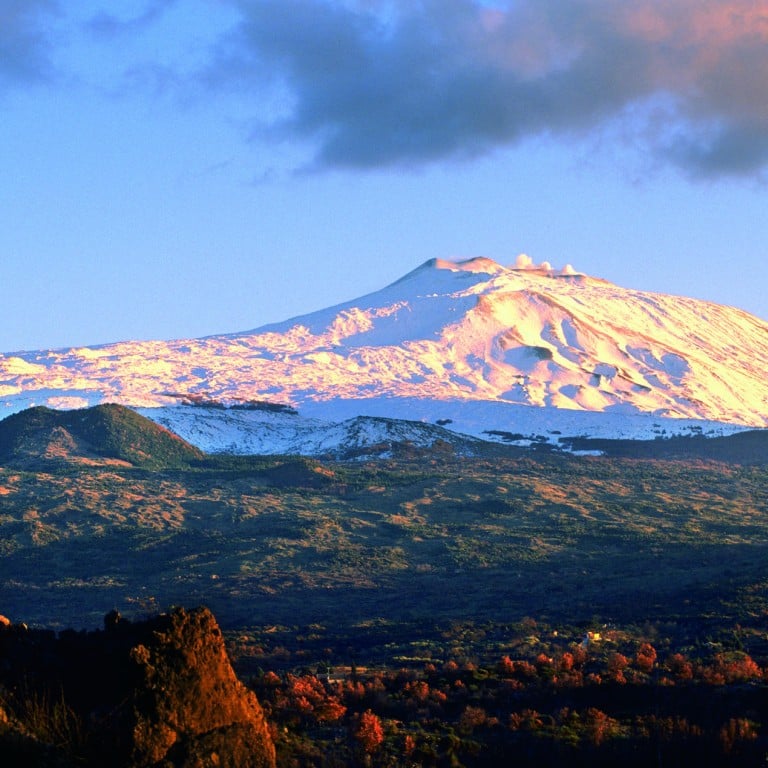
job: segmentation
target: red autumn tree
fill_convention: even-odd
[[[587,727],[588,739],[595,746],[599,746],[608,738],[614,735],[618,732],[619,725],[618,721],[610,717],[605,713],[597,708],[591,707],[585,712],[584,721]]]
[[[637,651],[635,658],[635,666],[642,672],[649,674],[652,672],[657,658],[657,654],[655,648],[649,643],[646,642],[641,644]]]
[[[666,666],[669,672],[679,681],[690,681],[693,677],[693,665],[683,654],[675,653],[667,659]]]
[[[359,718],[353,735],[365,753],[370,755],[377,751],[384,739],[384,733],[380,718],[369,709],[362,713]]]
[[[607,662],[607,668],[609,679],[614,682],[622,684],[626,682],[624,671],[629,664],[629,660],[622,654],[615,652],[610,655]]]

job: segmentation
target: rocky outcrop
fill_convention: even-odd
[[[255,695],[237,679],[227,657],[222,633],[209,610],[203,608],[192,610],[177,609],[141,623],[130,623],[114,613],[108,616],[103,631],[90,633],[33,631],[14,625],[0,627],[0,678],[5,688],[5,727],[0,720],[0,739],[26,758],[17,765],[50,764],[54,756],[57,764],[108,765],[125,768],[202,768],[206,766],[237,768],[274,768],[275,752],[264,716]]]

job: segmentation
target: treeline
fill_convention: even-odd
[[[765,725],[768,714],[768,673],[744,651],[724,651],[696,660],[679,653],[660,654],[649,642],[639,642],[630,653],[577,643],[552,655],[541,654],[531,659],[503,656],[495,665],[484,667],[453,661],[426,664],[419,668],[371,671],[352,668],[260,674],[251,681],[270,721],[281,765],[329,767],[353,765],[390,766],[539,766],[764,765],[768,747]]]

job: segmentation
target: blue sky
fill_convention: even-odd
[[[486,256],[510,265],[521,252],[635,288],[693,296],[738,306],[767,320],[768,2],[695,0],[509,0],[119,0],[4,0],[0,12],[0,351],[75,346],[128,339],[177,338],[245,330],[375,291],[431,258]]]

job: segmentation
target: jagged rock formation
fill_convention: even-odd
[[[254,694],[237,679],[227,657],[222,634],[212,614],[205,607],[189,611],[180,608],[142,623],[130,623],[113,613],[106,618],[104,631],[86,633],[34,631],[18,625],[0,626],[0,694],[0,752],[7,757],[3,765],[87,765],[123,768],[196,768],[208,765],[235,768],[274,768],[275,751],[261,708]]]

